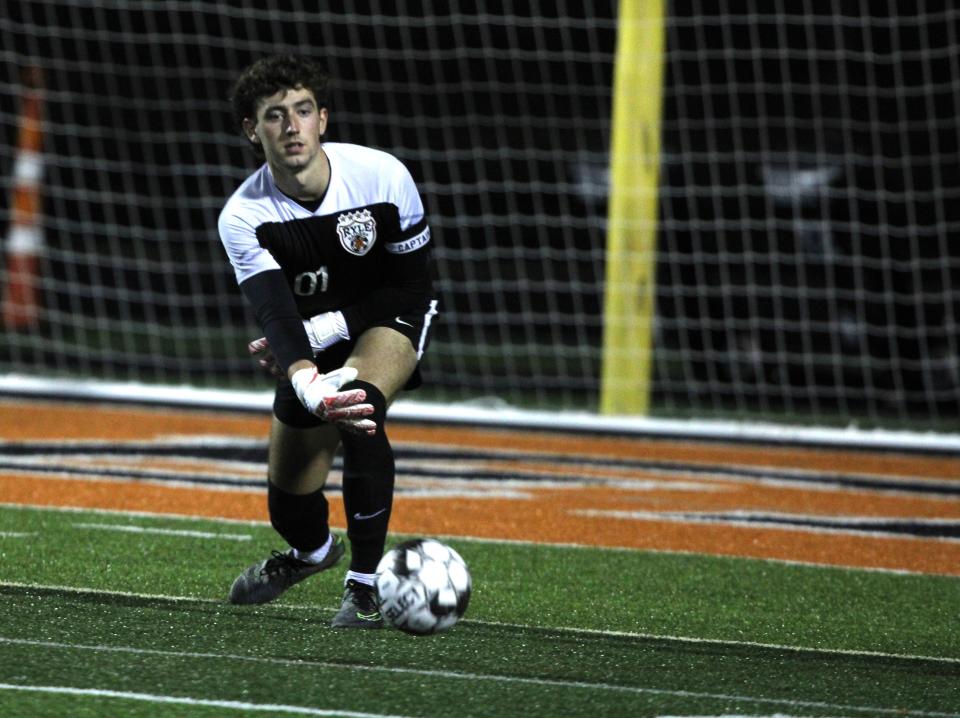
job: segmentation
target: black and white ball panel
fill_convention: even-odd
[[[382,615],[388,624],[408,633],[419,635],[439,632],[450,628],[464,615],[469,603],[472,586],[469,571],[461,556],[453,548],[433,539],[414,539],[400,544],[386,553],[378,566],[376,585]]]

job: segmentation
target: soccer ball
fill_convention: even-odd
[[[384,554],[377,567],[375,585],[382,615],[386,623],[410,634],[421,635],[435,633],[449,629],[462,617],[467,607],[471,593],[471,578],[465,562],[454,549],[434,539],[416,539],[401,543]]]

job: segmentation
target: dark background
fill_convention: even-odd
[[[325,59],[336,79],[330,138],[380,147],[401,157],[419,184],[435,235],[443,316],[425,366],[428,398],[497,399],[538,408],[594,409],[599,388],[607,179],[617,3],[531,4],[538,17],[525,16],[527,4],[373,4],[370,16],[351,15],[336,4],[280,3],[268,10],[215,3],[125,4],[118,9],[53,1],[6,3],[0,22],[0,170],[5,204],[9,198],[20,67],[42,66],[47,84],[45,207],[44,323],[29,335],[10,336],[4,363],[9,370],[236,387],[261,382],[241,349],[254,328],[215,233],[222,203],[255,164],[230,123],[226,92],[240,68],[269,51],[305,52]],[[669,3],[664,88],[654,410],[665,414],[953,421],[957,418],[960,365],[956,339],[958,190],[957,13],[941,3],[868,5],[818,4],[818,11],[773,14],[764,3]]]

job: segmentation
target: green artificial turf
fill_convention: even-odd
[[[952,578],[801,566],[749,560],[631,551],[539,546],[449,539],[470,565],[475,587],[466,619],[446,634],[416,638],[394,631],[334,631],[327,626],[340,597],[341,570],[319,574],[268,606],[239,608],[225,603],[226,591],[239,571],[277,547],[272,530],[265,525],[24,508],[0,508],[0,684],[45,688],[31,693],[0,687],[0,716],[188,715],[331,715],[480,716],[798,715],[960,715],[960,648],[956,636],[960,581]],[[48,692],[47,687],[118,692],[108,695]]]

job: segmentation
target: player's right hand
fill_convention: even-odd
[[[258,364],[264,369],[274,376],[279,377],[284,375],[278,364],[266,338],[262,337],[248,343],[248,352],[257,359]]]
[[[362,389],[355,389],[341,392],[339,387],[357,378],[357,369],[350,367],[344,367],[325,374],[319,374],[315,366],[296,371],[290,379],[297,396],[306,409],[323,420],[355,433],[365,433],[372,436],[376,431],[376,423],[368,418],[374,411],[372,404],[364,403],[366,392]]]

